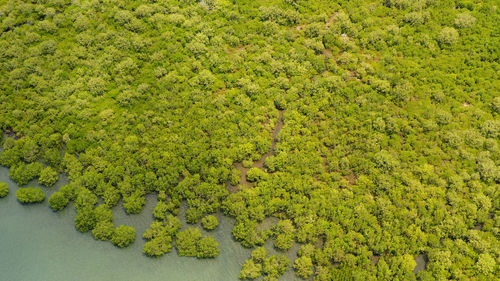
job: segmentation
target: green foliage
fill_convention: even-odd
[[[476,18],[468,13],[460,13],[462,14],[458,14],[455,18],[454,23],[457,28],[469,28],[473,26],[476,22]]]
[[[127,214],[137,214],[141,212],[143,207],[145,203],[145,196],[137,192],[129,196],[125,196],[123,199],[123,207],[124,207]]]
[[[277,233],[276,239],[274,245],[277,248],[281,250],[286,250],[290,249],[293,245],[294,244],[294,240],[295,228],[290,220],[282,220],[277,223],[275,232]]]
[[[482,273],[485,274],[493,273],[498,266],[495,261],[493,257],[488,253],[482,253],[484,254],[480,254],[478,260],[476,264],[477,269]]]
[[[239,278],[245,280],[249,279],[251,280],[256,279],[260,277],[262,273],[262,265],[259,263],[255,264],[253,260],[247,260],[243,265],[239,275]]]
[[[257,247],[256,249],[252,251],[251,256],[252,260],[256,262],[261,263],[263,262],[267,254],[267,251],[265,247]]]
[[[209,236],[202,237],[200,229],[191,227],[177,233],[176,238],[176,245],[177,251],[180,256],[189,256],[201,258],[213,258],[219,255],[220,251],[218,247],[218,243],[216,240]]]
[[[197,243],[202,237],[201,231],[197,228],[190,227],[180,232],[176,236],[176,245],[177,251],[180,256],[197,256]]]
[[[268,258],[265,259],[263,265],[263,272],[266,276],[273,277],[278,277],[284,274],[284,273],[288,268],[290,265],[290,261],[286,256],[282,255],[273,255]]]
[[[213,238],[209,236],[206,236],[202,238],[197,242],[197,252],[196,254],[197,258],[214,258],[218,256],[220,252],[219,245],[217,241]]]
[[[170,236],[158,236],[145,243],[143,248],[143,252],[147,255],[153,257],[159,257],[165,254],[170,252],[172,248],[172,237]]]
[[[313,273],[313,266],[312,259],[306,256],[302,256],[298,258],[295,261],[293,266],[298,276],[304,279],[308,279]]]
[[[257,247],[251,254],[251,259],[247,260],[243,265],[242,269],[239,276],[240,279],[254,279],[258,278],[264,273],[264,280],[277,280],[277,278],[284,274],[284,273],[288,268],[290,264],[289,260],[286,256],[282,255],[273,255],[266,258],[267,252],[264,247]]]
[[[42,167],[41,163],[36,162],[25,165],[24,163],[21,163],[11,168],[9,172],[9,176],[19,185],[25,185],[30,181],[35,178],[39,176],[42,168]]]
[[[154,257],[159,257],[172,250],[172,238],[177,232],[181,227],[181,223],[178,218],[169,214],[164,217],[162,221],[154,221],[151,225],[142,236],[148,240],[143,247],[143,251],[146,255]]]
[[[115,231],[114,224],[110,221],[99,221],[92,230],[92,236],[97,240],[101,240],[106,241],[111,239],[112,238]]]
[[[134,227],[130,226],[127,226],[121,225],[116,228],[115,229],[113,233],[111,238],[111,242],[115,245],[121,248],[129,246],[129,245],[135,241],[135,239],[136,231]]]
[[[254,168],[249,169],[246,176],[248,181],[251,182],[259,181],[264,180],[268,178],[268,174],[261,170],[261,169],[253,167]]]
[[[60,191],[52,194],[49,198],[49,205],[52,210],[57,212],[62,210],[68,205],[69,201],[65,195],[61,192]]]
[[[75,218],[75,227],[78,231],[83,232],[87,232],[93,229],[96,225],[98,221],[94,210],[90,208],[85,208],[81,209],[78,209]]]
[[[7,184],[7,183],[0,182],[0,198],[6,197],[7,196],[9,192],[9,188]]]
[[[42,185],[49,187],[55,184],[57,181],[59,177],[58,172],[54,170],[54,169],[50,167],[47,167],[42,170],[41,170],[38,182]]]
[[[84,209],[92,209],[94,206],[98,201],[98,199],[96,195],[86,188],[82,188],[77,191],[76,192],[77,195],[75,201],[75,207],[77,210]]]
[[[440,32],[438,36],[438,41],[443,44],[450,45],[451,45],[457,42],[459,38],[459,34],[454,28],[448,27],[444,27]]]
[[[205,216],[201,221],[202,226],[207,230],[213,230],[217,227],[219,223],[217,217],[216,217],[213,215],[207,215],[209,216]]]
[[[71,184],[69,184],[61,187],[59,191],[60,192],[69,200],[71,201],[75,200],[77,196],[75,188],[75,186]]]
[[[301,242],[300,256],[294,263],[297,274],[318,280],[492,280],[497,276],[498,244],[499,122],[500,104],[498,74],[499,21],[498,1],[420,1],[400,0],[368,1],[264,1],[151,1],[137,4],[130,1],[68,4],[51,1],[5,1],[0,4],[2,19],[0,26],[0,127],[3,134],[0,164],[10,168],[9,176],[21,186],[35,179],[49,187],[59,172],[67,173],[70,183],[49,199],[50,206],[72,200],[77,211],[76,229],[93,232],[95,239],[110,239],[113,207],[119,204],[130,214],[142,212],[146,194],[158,194],[159,203],[152,212],[156,220],[143,235],[147,241],[143,250],[149,256],[160,256],[170,251],[180,224],[177,218],[181,201],[187,203],[186,220],[192,224],[220,211],[234,218],[233,237],[247,248],[258,246],[273,240],[276,248],[284,251]],[[283,258],[266,256],[259,247],[242,271],[242,279],[264,275],[265,280],[274,280],[285,270]],[[216,251],[209,238],[201,251],[202,236],[192,240],[179,234],[189,256],[208,256]],[[425,269],[413,274],[415,255],[428,256]]]
[[[45,198],[45,194],[42,190],[41,188],[35,188],[28,187],[24,188],[19,188],[16,192],[16,197],[18,201],[24,204],[34,203],[38,203],[42,202]]]

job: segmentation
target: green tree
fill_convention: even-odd
[[[304,279],[308,279],[313,273],[313,266],[312,259],[306,256],[302,256],[298,258],[295,261],[293,266],[296,271],[296,274],[300,277]]]
[[[16,197],[18,201],[25,204],[30,203],[37,203],[42,202],[45,198],[45,194],[42,190],[41,188],[32,188],[29,187],[25,188],[21,188],[16,191]]]
[[[137,214],[141,212],[143,207],[145,203],[145,196],[143,195],[139,192],[134,192],[131,196],[127,196],[123,198],[123,206],[128,214]]]
[[[455,44],[459,39],[459,33],[454,28],[450,27],[446,27],[442,29],[438,36],[438,40],[441,44],[450,45]]]
[[[253,250],[251,254],[252,260],[258,263],[262,263],[264,260],[267,254],[267,251],[265,247],[261,246],[262,247],[258,247],[254,250]]]
[[[136,230],[133,226],[129,226],[119,225],[114,231],[112,235],[111,242],[115,245],[121,248],[129,246],[129,245],[135,241]]]
[[[60,211],[62,210],[68,205],[69,201],[65,195],[61,192],[54,192],[49,198],[49,205],[53,211]]]
[[[197,242],[197,252],[196,256],[199,258],[214,258],[218,256],[220,252],[219,245],[217,241],[213,238],[209,236],[206,236],[202,238]]]
[[[49,187],[54,185],[57,181],[59,177],[58,172],[49,166],[40,171],[40,178],[39,176],[38,182],[43,185]]]
[[[248,181],[252,182],[264,180],[268,178],[268,174],[260,169],[255,167],[248,169],[248,171],[246,177]]]
[[[454,23],[457,28],[467,28],[471,27],[475,24],[476,20],[476,18],[471,15],[467,13],[461,13],[456,16]]]
[[[240,272],[239,277],[241,279],[245,279],[243,280],[250,279],[255,279],[259,278],[262,274],[262,264],[258,263],[256,263],[251,259],[246,261],[245,261]]]
[[[278,277],[282,275],[287,270],[290,265],[290,261],[286,256],[282,255],[272,255],[264,260],[263,267],[263,271],[265,275],[273,277]]]
[[[162,235],[152,239],[144,244],[143,251],[146,255],[153,257],[159,257],[165,254],[170,252],[172,248],[172,236]]]
[[[97,222],[97,218],[96,218],[94,210],[91,208],[84,208],[82,209],[77,209],[77,214],[75,217],[75,226],[78,231],[83,232],[87,232],[93,229],[95,226]]]
[[[197,244],[199,240],[200,240],[202,236],[201,232],[198,228],[190,227],[181,232],[177,233],[176,241],[176,245],[177,251],[180,256],[197,256]]]
[[[99,221],[92,230],[92,234],[94,238],[93,239],[106,241],[111,239],[115,230],[114,225],[111,221]]]
[[[201,221],[202,226],[207,230],[213,230],[217,227],[219,223],[217,217],[216,217],[213,215],[207,215],[209,216],[205,216]]]
[[[30,181],[38,176],[39,176],[42,166],[40,163],[36,162],[25,165],[24,163],[21,163],[11,168],[9,172],[9,176],[19,185],[24,185],[28,183]]]
[[[498,266],[496,263],[494,258],[488,253],[482,253],[481,255],[480,253],[478,260],[476,264],[476,269],[477,267],[478,271],[484,274],[488,274],[494,272],[496,266],[497,268]]]
[[[0,182],[0,198],[6,197],[8,195],[9,191],[9,189],[7,183]]]

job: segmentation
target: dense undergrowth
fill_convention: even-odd
[[[43,1],[0,0],[0,126],[4,134],[0,164],[10,168],[10,177],[22,185],[37,177],[42,185],[51,186],[64,171],[71,181],[48,199],[55,211],[74,201],[77,230],[91,231],[95,238],[127,246],[136,230],[112,224],[111,207],[121,204],[128,213],[140,213],[148,193],[157,193],[159,202],[153,214],[157,220],[145,234],[145,253],[156,257],[171,251],[174,241],[179,254],[204,258],[219,255],[218,242],[193,227],[181,232],[178,214],[181,202],[187,202],[186,220],[191,223],[203,222],[211,228],[218,226],[209,215],[221,211],[236,219],[233,235],[244,247],[257,247],[243,267],[240,278],[274,280],[292,266],[298,276],[320,280],[489,280],[499,276],[500,243],[499,183],[500,91],[500,21],[497,1],[449,0],[261,1],[188,0],[128,1]],[[290,261],[283,255],[267,256],[265,248],[258,248],[271,238],[276,248],[285,251],[299,243],[298,259]],[[266,154],[263,166],[249,170],[249,183],[240,183],[241,165],[251,167]],[[416,255],[426,256],[426,269],[414,273]],[[284,125],[276,137],[276,145],[270,153],[281,110]],[[275,222],[272,227],[261,227],[266,219]]]

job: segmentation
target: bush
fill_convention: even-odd
[[[263,270],[264,274],[275,277],[283,275],[283,274],[288,268],[290,264],[290,261],[286,256],[282,255],[274,255],[267,258],[265,260],[263,266]]]
[[[459,28],[467,28],[472,27],[475,23],[476,22],[476,18],[471,15],[467,13],[464,13],[457,15],[454,22],[456,27]]]
[[[250,169],[249,169],[246,176],[248,181],[251,182],[259,181],[267,179],[269,176],[267,173],[258,168],[254,167]]]
[[[75,191],[75,186],[71,184],[67,185],[65,185],[60,188],[59,191],[60,192],[70,201],[75,200],[77,195]]]
[[[204,217],[201,221],[202,226],[207,230],[213,230],[217,227],[219,223],[217,217],[216,217],[212,215],[207,215],[209,216]]]
[[[75,217],[75,226],[79,232],[87,232],[93,229],[96,225],[97,221],[94,210],[90,208],[87,208],[83,209],[77,210],[77,214]]]
[[[16,191],[16,196],[20,203],[37,203],[41,202],[45,199],[45,195],[41,188],[31,188],[27,187],[29,188],[21,188]]]
[[[9,172],[9,176],[19,185],[24,185],[28,183],[30,181],[38,176],[39,176],[42,166],[40,163],[36,162],[25,165],[24,163],[21,163],[11,168]]]
[[[218,256],[220,252],[219,245],[217,241],[213,238],[209,236],[206,236],[199,240],[197,244],[197,255],[195,255],[199,258],[214,258]]]
[[[54,192],[49,198],[49,204],[53,211],[58,211],[62,210],[68,205],[69,201],[64,195],[62,192]]]
[[[136,231],[134,227],[130,226],[128,226],[120,225],[120,226],[116,228],[112,236],[111,241],[113,244],[119,247],[126,247],[128,246],[135,241],[135,239]]]
[[[112,222],[110,221],[101,221],[96,224],[96,225],[92,231],[92,234],[95,240],[101,240],[105,241],[110,240],[113,235],[114,231],[114,226]]]
[[[50,167],[47,167],[40,172],[40,176],[38,180],[38,182],[42,185],[49,187],[54,185],[57,181],[59,177],[58,172],[54,170],[54,169]]]
[[[303,256],[296,259],[293,266],[296,271],[296,274],[300,277],[304,279],[308,279],[313,273],[313,265],[312,261],[310,257]]]
[[[163,235],[152,239],[144,244],[143,251],[147,256],[155,257],[159,257],[171,251],[172,247],[172,236]]]
[[[253,261],[258,262],[263,262],[267,254],[267,251],[265,247],[261,246],[252,251],[251,256]]]
[[[253,260],[247,260],[243,265],[243,266],[240,272],[239,277],[241,279],[255,279],[261,276],[262,272],[262,266],[260,263],[256,263],[255,264]]]
[[[8,195],[9,191],[8,185],[5,183],[0,183],[0,198],[2,198]]]
[[[143,207],[145,203],[145,196],[137,192],[130,196],[128,196],[123,198],[123,206],[125,209],[127,214],[139,214],[142,210]]]
[[[176,245],[178,255],[183,256],[189,256],[201,258],[213,258],[219,255],[220,251],[218,247],[218,243],[213,237],[207,236],[202,238],[202,235],[200,229],[191,227],[177,234]]]
[[[178,255],[183,256],[197,256],[197,242],[201,239],[202,235],[200,229],[191,227],[186,229],[187,230],[182,231],[177,234],[176,244],[177,252],[178,250]]]
[[[449,45],[451,45],[457,42],[459,38],[459,33],[454,28],[448,27],[446,27],[442,29],[438,36],[438,42],[442,44]]]

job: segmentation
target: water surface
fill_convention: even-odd
[[[7,197],[0,199],[0,264],[1,280],[16,281],[111,281],[115,280],[126,281],[160,280],[165,281],[215,281],[236,280],[243,263],[250,255],[250,251],[233,240],[231,232],[233,223],[229,217],[219,216],[220,226],[210,234],[219,242],[221,251],[216,259],[201,260],[190,257],[178,257],[175,250],[159,259],[146,257],[142,253],[144,241],[140,236],[152,221],[151,213],[156,201],[155,196],[148,196],[146,205],[142,214],[127,216],[120,207],[113,209],[115,225],[123,224],[136,226],[137,233],[136,242],[126,249],[118,249],[109,242],[95,241],[89,233],[79,233],[74,227],[75,210],[71,205],[59,213],[52,212],[48,205],[47,198],[42,204],[22,205],[15,199],[15,191],[19,188],[8,176],[8,169],[0,166],[0,182],[7,182],[11,191]],[[53,188],[43,188],[48,196],[65,183],[67,179],[61,179]],[[28,186],[37,186],[35,183]]]

